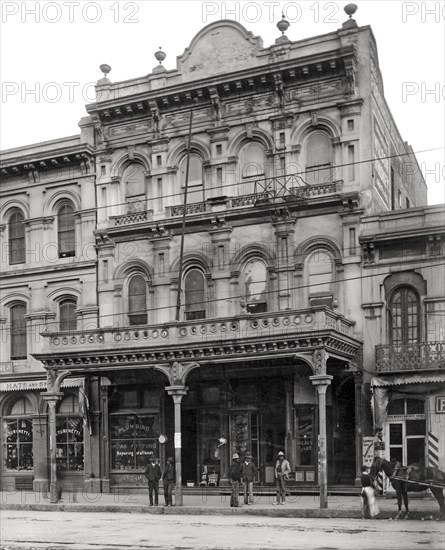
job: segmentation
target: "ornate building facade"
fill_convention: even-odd
[[[107,492],[145,487],[143,469],[150,456],[165,457],[175,454],[183,483],[199,484],[210,471],[224,484],[233,452],[251,452],[259,467],[258,482],[271,484],[277,451],[286,450],[297,486],[318,486],[325,501],[326,485],[353,485],[362,464],[362,437],[374,434],[369,391],[375,367],[373,343],[384,343],[385,325],[377,325],[374,342],[369,341],[369,318],[378,316],[374,286],[383,276],[383,271],[368,286],[366,277],[376,269],[370,258],[379,246],[374,227],[403,207],[426,209],[426,188],[411,148],[402,140],[384,98],[376,45],[371,29],[350,19],[337,32],[293,42],[286,37],[287,21],[278,23],[282,34],[270,48],[235,21],[219,21],[202,28],[169,72],[162,66],[163,52],[156,53],[160,64],[147,76],[113,84],[109,79],[110,66],[101,66],[105,76],[97,83],[95,103],[87,106],[88,116],[81,120],[81,136],[7,152],[2,156],[2,221],[7,281],[1,289],[4,364],[1,377],[4,456],[2,485],[33,483],[35,489],[47,488],[50,476],[48,461],[57,466],[58,480]],[[54,265],[44,256],[37,265],[27,255],[38,243],[53,244],[58,257]],[[18,272],[16,259],[25,253]],[[399,219],[412,214],[404,209]]]

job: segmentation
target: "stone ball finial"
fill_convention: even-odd
[[[162,51],[162,49],[160,46],[159,49],[154,55],[157,60],[161,66],[162,63],[166,57],[166,53]]]
[[[282,34],[283,35],[289,27],[290,25],[290,23],[285,19],[284,12],[282,14],[282,19],[277,23],[277,27]]]
[[[352,17],[352,15],[354,15],[358,8],[359,7],[355,4],[351,3],[347,5],[344,8],[345,13],[348,15],[349,15],[350,20]]]
[[[100,69],[102,73],[103,73],[106,78],[108,74],[109,74],[111,70],[111,66],[110,66],[107,64],[102,64],[101,66],[100,64]]]

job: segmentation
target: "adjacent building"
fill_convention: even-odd
[[[399,385],[416,387],[416,414],[409,397],[404,398],[403,459],[420,458],[431,461],[436,447],[437,464],[443,468],[443,431],[424,422],[443,392],[443,291],[438,281],[444,251],[440,230],[443,208],[426,206],[426,187],[411,147],[403,141],[385,102],[375,40],[370,28],[349,19],[338,31],[294,42],[285,35],[289,24],[279,21],[280,37],[269,47],[235,21],[212,22],[198,33],[170,71],[163,67],[164,52],[157,52],[158,65],[148,75],[112,84],[106,64],[78,136],[2,153],[2,251],[8,251],[2,262],[2,349],[1,402],[3,450],[2,483],[47,488],[51,453],[49,432],[56,434],[52,458],[62,482],[108,492],[145,487],[143,468],[153,454],[162,461],[175,453],[184,484],[205,483],[213,473],[222,485],[227,479],[232,454],[250,451],[259,466],[258,483],[271,484],[277,452],[285,449],[298,486],[351,486],[361,470],[363,436],[373,436],[372,395],[386,400]],[[400,456],[391,419],[400,402],[391,399],[389,408],[376,408],[376,426],[384,428],[389,455]],[[34,258],[39,246],[55,252]],[[405,360],[416,349],[408,376]]]

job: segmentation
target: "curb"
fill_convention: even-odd
[[[229,507],[221,508],[187,507],[189,506],[167,508],[162,506],[154,507],[133,505],[123,506],[115,506],[73,505],[55,504],[51,505],[43,504],[1,504],[1,510],[29,511],[98,513],[102,512],[115,513],[134,513],[160,515],[190,515],[223,516],[244,515],[264,517],[304,518],[313,519],[329,518],[350,519],[361,519],[361,511],[356,509],[260,509],[248,508],[234,509]],[[424,511],[410,511],[410,519],[415,520],[431,519],[437,515],[437,511],[426,510]],[[391,520],[396,513],[386,510],[382,510],[377,518]]]

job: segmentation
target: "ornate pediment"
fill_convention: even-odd
[[[190,45],[177,60],[178,70],[182,72],[183,78],[193,80],[206,76],[230,72],[234,70],[238,70],[252,66],[252,59],[256,57],[259,51],[263,46],[262,39],[255,36],[236,21],[228,20],[213,22],[201,30],[193,39]]]

